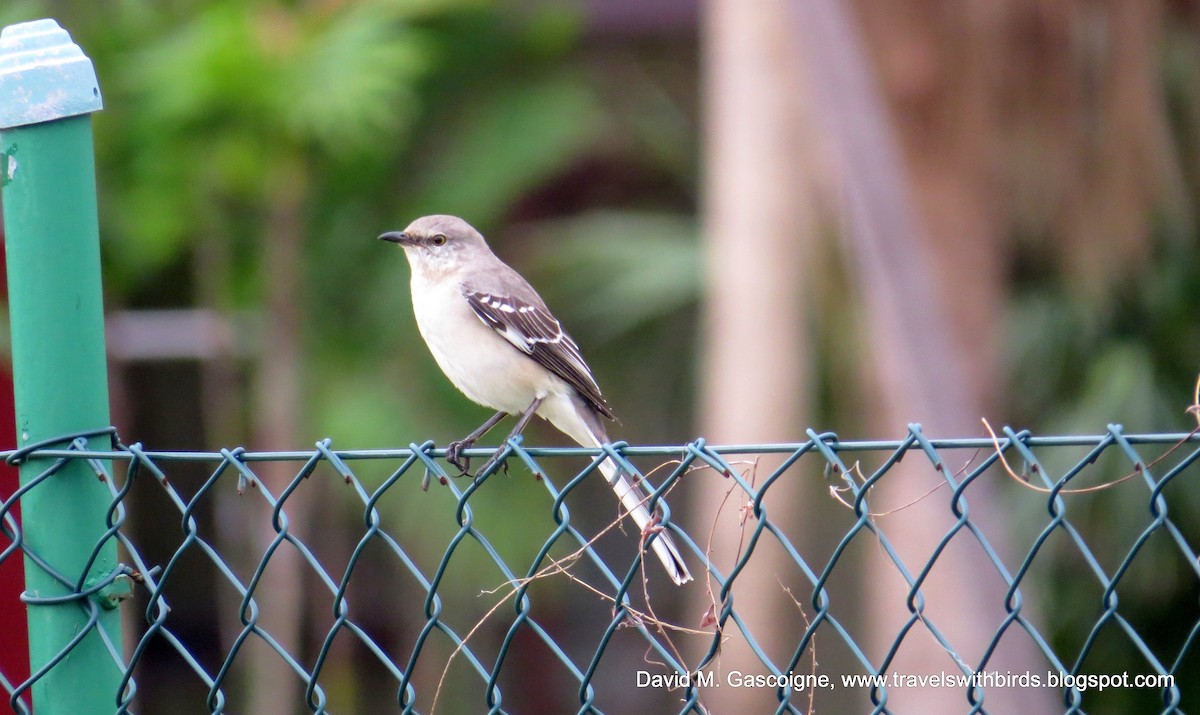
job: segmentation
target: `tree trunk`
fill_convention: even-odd
[[[287,162],[275,171],[269,191],[269,213],[260,275],[266,290],[262,348],[258,356],[253,417],[256,450],[296,449],[300,430],[302,362],[300,314],[302,270],[301,253],[307,186],[304,168]],[[304,563],[295,549],[285,542],[276,550],[254,595],[260,608],[259,623],[286,650],[302,660]],[[303,684],[283,659],[259,639],[251,636],[248,652],[251,656],[251,704],[247,711],[262,715],[290,715],[301,710]],[[320,481],[312,480],[293,493],[285,505],[290,531],[309,535],[314,491]],[[300,469],[300,463],[264,462],[253,466],[264,483],[277,498]],[[276,536],[269,510],[260,503],[253,508],[258,559]],[[258,500],[258,495],[248,493],[242,498]]]
[[[708,0],[703,22],[706,153],[704,209],[707,269],[702,350],[700,413],[702,433],[712,442],[803,441],[806,421],[808,368],[805,350],[804,256],[818,234],[813,184],[815,150],[797,86],[798,76],[784,0],[747,3],[742,0]],[[786,664],[803,630],[803,618],[785,588],[793,586],[799,573],[793,561],[767,538],[738,578],[733,594],[738,613],[745,617],[755,638],[780,665]],[[748,499],[738,489],[721,508],[732,482],[707,473],[690,525],[692,535],[714,534],[710,559],[726,575],[738,558],[742,532],[739,509]],[[801,480],[784,478],[773,485],[766,502],[769,517],[797,539],[806,520]],[[707,689],[701,701],[714,712],[768,712],[778,705],[772,689]],[[723,672],[767,673],[730,620],[718,664]],[[715,582],[708,593],[696,587],[690,611],[698,617],[713,605],[719,589]],[[763,456],[755,468],[737,464],[739,471],[762,482],[782,457]],[[746,534],[755,527],[752,517],[744,524]]]
[[[846,6],[837,0],[807,0],[797,5],[796,24],[803,29],[802,46],[830,135],[838,149],[850,222],[843,234],[870,338],[873,429],[899,430],[904,423],[919,422],[938,436],[977,434],[990,392],[995,340],[991,333],[1001,306],[996,227],[989,219],[986,163],[979,154],[986,118],[970,81],[956,85],[966,94],[947,93],[949,108],[927,96],[920,99],[921,117],[937,136],[908,133],[924,142],[913,145],[914,166],[906,167],[864,50]],[[950,656],[920,622],[909,632],[889,666],[889,672],[924,674],[975,669],[1002,616],[1005,585],[994,568],[982,560],[970,534],[961,533],[943,552],[922,588],[926,617],[944,633],[959,657]],[[905,597],[910,586],[880,548],[867,551],[868,655],[878,665],[910,616]],[[919,572],[954,521],[944,489],[878,521],[912,575]],[[897,465],[871,494],[870,509],[882,513],[914,501],[943,478],[929,462],[914,455]],[[966,705],[963,691],[955,689],[890,689],[888,705],[897,711],[953,712]],[[965,498],[976,507],[971,513],[1001,555],[1008,553],[1005,525],[989,482],[975,483]],[[1037,689],[990,689],[986,693],[990,711],[1033,713],[1053,711],[1053,694]],[[985,669],[1021,673],[1042,662],[1033,643],[1019,635],[1005,639]],[[905,42],[905,24],[894,16],[881,25],[881,33],[896,42]],[[930,124],[929,115],[945,117],[947,125]],[[942,202],[962,202],[961,206],[942,207]]]

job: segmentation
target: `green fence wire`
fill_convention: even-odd
[[[816,639],[842,647],[848,667],[863,675],[889,675],[902,644],[932,635],[962,676],[990,670],[1002,640],[1023,639],[1045,658],[1046,670],[1071,675],[1093,674],[1100,652],[1116,642],[1131,669],[1150,677],[1139,712],[1178,712],[1197,679],[1192,647],[1200,628],[1194,594],[1200,593],[1193,491],[1200,440],[1195,433],[1126,435],[1118,425],[1097,436],[1038,436],[1006,429],[994,438],[932,440],[915,424],[901,441],[848,442],[809,430],[805,443],[714,447],[703,440],[672,446],[611,445],[598,450],[525,448],[518,436],[506,445],[510,481],[534,477],[549,495],[544,508],[511,517],[541,545],[519,563],[475,513],[502,472],[451,479],[433,442],[392,450],[335,450],[327,439],[310,451],[255,453],[238,448],[207,452],[153,451],[119,442],[115,430],[65,436],[4,455],[9,463],[46,459],[47,469],[0,503],[0,560],[25,557],[26,567],[46,570],[62,588],[59,595],[22,595],[28,608],[78,608],[90,623],[47,666],[22,683],[0,672],[0,682],[15,713],[31,713],[30,687],[92,631],[99,632],[123,678],[112,711],[125,714],[146,706],[164,658],[178,661],[203,698],[174,704],[177,712],[245,712],[232,701],[251,649],[274,650],[304,689],[304,705],[313,713],[331,712],[340,654],[348,639],[386,684],[390,712],[430,712],[439,696],[473,712],[521,712],[505,684],[531,661],[513,651],[537,643],[546,679],[575,693],[571,709],[580,713],[627,712],[634,683],[613,676],[605,661],[642,652],[638,668],[692,673],[671,692],[670,712],[706,713],[706,683],[695,675],[719,663],[722,641],[734,632],[748,645],[762,674],[802,673],[817,668]],[[663,519],[697,575],[696,589],[710,584],[716,607],[704,619],[683,625],[702,632],[698,655],[686,660],[655,616],[681,597],[650,558],[643,571],[640,551],[612,549],[594,540],[596,522],[572,511],[569,497],[593,476],[605,454],[639,475],[638,463],[665,464],[640,482],[651,502],[692,480],[717,480],[745,510],[741,546],[727,571],[705,561],[708,536],[680,528],[681,492],[672,493]],[[95,583],[56,570],[25,545],[14,511],[23,498],[76,459],[85,461],[112,494],[103,543],[115,540],[121,547],[121,566]],[[951,625],[931,617],[925,591],[931,571],[953,539],[971,541],[978,573],[1003,580],[1003,614],[981,656],[958,651]],[[748,565],[766,551],[782,547],[806,587],[804,626],[788,636],[786,653],[770,653],[733,596]],[[871,654],[865,631],[839,603],[846,593],[831,586],[840,569],[861,568],[847,554],[865,541],[907,585],[905,620],[886,652]],[[898,547],[905,538],[869,507],[904,457],[944,485],[924,494],[952,523],[924,562],[906,562]],[[264,573],[284,548],[298,554],[329,620],[308,624],[310,647],[292,653],[263,625]],[[766,500],[786,480],[819,481],[847,523],[829,553],[806,553],[797,534],[786,533],[787,509]],[[247,568],[233,564],[209,526],[218,496],[264,501],[270,540]],[[199,588],[196,563],[204,561],[237,596],[224,602],[235,625],[219,648],[172,612],[172,594]],[[1132,595],[1147,592],[1139,560],[1190,595],[1191,611],[1170,638],[1138,623]],[[1040,504],[1040,515],[1008,526],[1022,530],[1021,546],[1002,556],[992,521],[976,515],[1009,507],[995,501],[967,503],[981,482],[998,476],[1019,495]],[[156,545],[130,526],[139,519],[131,493],[150,487],[180,527]],[[357,583],[381,563],[402,575],[418,598],[396,597],[349,605]],[[288,517],[298,493],[322,479],[338,502],[317,505],[325,523],[318,530],[302,529]],[[1045,584],[1036,565],[1067,552],[1088,587],[1068,599]],[[1107,705],[1093,682],[1082,679],[1052,690],[1064,714]],[[1115,519],[1132,531],[1128,544],[1112,538],[1118,527],[1093,513],[1096,493],[1076,486],[1115,482],[1121,491]],[[430,500],[419,507],[431,536],[388,519],[399,484],[408,488],[405,498]],[[574,619],[599,622],[590,640],[564,636],[561,618],[540,617],[537,605],[552,599]],[[895,685],[883,679],[860,689],[860,712],[891,713]],[[778,713],[805,713],[813,707],[812,693],[784,685],[772,690]],[[103,608],[121,607],[128,635],[124,653],[95,625]],[[989,684],[976,681],[960,686],[962,712],[989,712]],[[318,554],[321,536],[335,528],[350,542],[343,560]],[[261,477],[264,465],[288,464],[290,478],[273,492]],[[501,606],[484,615],[455,612],[484,591]],[[747,455],[774,455],[776,467],[756,474]],[[1071,618],[1083,624],[1078,639],[1057,635],[1058,624]],[[478,638],[475,625],[483,619],[502,623],[494,638]],[[89,450],[86,437],[111,434],[112,450]],[[348,502],[357,516],[351,528],[331,515]],[[638,712],[662,712],[661,698]],[[413,675],[424,666],[443,678]],[[208,477],[180,478],[200,468]],[[1037,604],[1026,593],[1047,596]]]

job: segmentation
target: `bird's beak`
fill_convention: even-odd
[[[385,233],[379,236],[379,239],[399,244],[404,246],[413,245],[413,239],[403,232],[395,231]]]

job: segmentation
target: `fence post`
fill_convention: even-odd
[[[3,194],[18,447],[66,434],[107,427],[109,420],[91,113],[102,107],[92,63],[54,20],[40,20],[6,27],[0,33],[0,184]],[[82,572],[106,529],[105,515],[111,496],[85,461],[74,460],[23,496],[21,504],[25,547],[73,584],[66,587],[26,556],[26,594],[35,598],[71,594],[75,582],[90,583],[114,571],[117,565],[116,542],[108,540],[87,575]],[[114,712],[121,673],[95,627],[70,652],[33,684],[32,696],[37,715],[85,715]],[[90,604],[71,600],[55,605],[30,603],[28,610],[31,667],[34,673],[57,658],[73,637],[88,628]],[[120,655],[119,611],[100,609],[98,623]],[[29,484],[54,462],[33,458],[20,466],[21,485]],[[96,438],[90,448],[108,449],[107,440]]]

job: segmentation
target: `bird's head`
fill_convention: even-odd
[[[378,238],[401,245],[414,271],[423,271],[433,276],[443,275],[452,272],[476,255],[491,252],[482,235],[463,219],[448,215],[431,215],[416,219],[402,231],[384,233]]]

